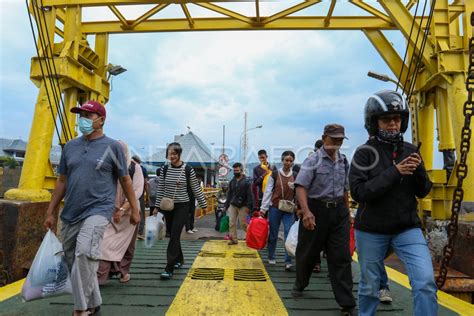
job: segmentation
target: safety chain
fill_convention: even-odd
[[[443,249],[443,257],[436,282],[439,289],[443,287],[447,276],[449,263],[454,253],[454,245],[457,233],[458,233],[458,217],[460,212],[463,199],[464,191],[462,187],[463,181],[467,176],[468,170],[467,159],[470,148],[470,143],[472,132],[470,125],[473,114],[474,96],[474,38],[471,37],[469,47],[469,65],[466,83],[466,87],[468,94],[468,99],[464,104],[463,113],[465,119],[461,134],[460,151],[460,159],[456,170],[457,184],[453,194],[453,198],[451,212],[451,217],[450,222],[447,227],[448,241],[446,245]],[[474,25],[474,12],[471,15],[471,25]]]

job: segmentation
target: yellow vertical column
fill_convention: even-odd
[[[430,98],[428,99],[426,105],[422,107],[418,108],[418,121],[422,122],[422,126],[418,126],[419,139],[422,143],[422,148],[421,146],[420,152],[423,158],[424,163],[427,170],[433,170],[433,162],[434,140],[434,108]]]
[[[50,82],[51,78],[43,78],[41,82],[33,119],[20,180],[18,189],[11,189],[5,193],[5,198],[13,200],[42,201],[50,200],[50,195],[49,191],[43,189],[44,180],[47,173],[50,168],[49,161],[49,157],[54,131],[54,125],[57,115],[56,108],[48,103],[47,90],[49,91],[51,101],[54,102],[51,89],[52,83]],[[56,11],[54,7],[49,10],[44,11],[45,19],[41,24],[38,20],[37,22],[41,27],[41,31],[44,36],[45,43],[54,43],[54,34],[56,15]],[[51,58],[49,46],[42,51],[42,57]],[[45,32],[47,27],[49,32]],[[41,47],[42,43],[37,43]],[[42,13],[40,17],[42,21]],[[44,64],[42,68],[46,68]]]
[[[65,47],[69,47],[67,54],[76,60],[79,58],[79,46],[81,39],[81,9],[78,5],[77,7],[68,7],[66,11],[66,17],[64,25],[64,37]],[[72,137],[78,136],[75,130],[76,116],[75,114],[70,112],[71,108],[76,106],[77,104],[78,89],[75,87],[71,87],[64,90],[65,117],[66,117],[68,132]],[[64,144],[66,139],[65,140],[64,133],[61,138],[61,143]]]
[[[422,147],[419,149],[426,169],[429,171],[433,171],[434,141],[434,102],[430,94],[424,94],[424,104],[416,109],[417,124],[418,137],[417,141],[422,143]],[[421,199],[419,208],[420,212],[420,216],[422,216],[424,211],[430,210],[433,214],[433,204],[431,198]]]
[[[99,58],[99,63],[100,67],[95,71],[97,75],[101,76],[105,80],[107,76],[108,54],[108,49],[109,33],[100,33],[96,34],[95,43],[95,51]],[[105,105],[106,101],[107,101],[103,95],[97,95],[97,99],[101,104]]]

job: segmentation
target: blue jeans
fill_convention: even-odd
[[[385,289],[389,290],[388,280],[388,276],[385,267],[385,265],[381,275],[380,280],[380,284],[379,289]]]
[[[268,256],[270,260],[275,259],[275,254],[278,237],[278,233],[281,222],[283,222],[284,230],[284,241],[286,241],[290,228],[295,221],[293,213],[284,212],[273,206],[271,206],[268,212],[269,212],[268,216],[270,227],[270,231],[269,235],[267,249],[268,247]],[[291,263],[291,258],[285,250],[285,263]]]
[[[413,228],[395,235],[389,235],[370,233],[356,230],[356,244],[361,273],[358,291],[359,311],[360,316],[375,315],[378,304],[379,304],[378,293],[384,269],[384,265],[383,261],[389,246],[393,248],[397,256],[404,264],[406,268],[412,289],[412,294],[414,301],[414,315],[421,316],[437,315],[437,288],[435,283],[431,258],[424,236],[419,228]]]

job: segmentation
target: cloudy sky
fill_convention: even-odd
[[[113,79],[113,88],[107,110],[106,135],[125,140],[138,151],[149,152],[150,148],[163,146],[173,140],[173,135],[187,132],[187,126],[206,143],[218,154],[222,143],[222,126],[226,125],[226,145],[232,148],[228,152],[236,161],[239,150],[239,138],[244,126],[244,112],[248,112],[248,128],[263,124],[263,128],[249,132],[249,148],[255,150],[264,148],[269,151],[271,159],[277,159],[282,150],[290,148],[298,152],[300,161],[305,157],[326,124],[335,122],[345,125],[348,138],[343,151],[350,156],[358,145],[365,141],[366,133],[363,127],[363,108],[365,101],[373,92],[395,86],[366,77],[367,71],[372,70],[395,77],[361,31],[271,31],[237,32],[202,32],[111,35],[109,47],[109,62],[121,65],[129,70]],[[36,54],[24,1],[1,0],[0,5],[0,101],[0,137],[28,139],[36,97],[38,90],[29,79],[30,58]],[[405,43],[397,31],[385,33],[402,55]],[[102,16],[106,19],[114,19],[110,12],[96,10],[84,10],[84,20]],[[363,11],[338,3],[337,15],[347,12],[364,15]],[[124,11],[127,17],[134,17],[143,12],[138,8],[134,11]],[[270,3],[261,15],[271,14],[271,10],[279,10]],[[170,7],[169,11],[161,13],[158,17],[172,16],[176,9]],[[249,4],[239,4],[239,12],[246,13]],[[324,2],[317,10],[327,11],[328,2]],[[281,5],[288,7],[295,3],[288,1]],[[88,38],[92,46],[94,39]]]

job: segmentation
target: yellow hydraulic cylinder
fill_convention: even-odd
[[[422,143],[422,148],[421,146],[420,151],[426,169],[429,170],[433,169],[433,162],[434,140],[434,109],[431,103],[429,105],[419,108],[418,109],[418,125],[419,139]]]
[[[439,151],[451,150],[455,150],[455,144],[454,140],[453,131],[452,117],[449,103],[448,98],[447,90],[440,88],[436,88],[436,101],[437,117],[439,133]]]

